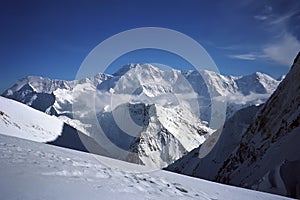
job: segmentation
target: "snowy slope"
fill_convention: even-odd
[[[48,145],[24,140],[7,136],[0,135],[0,189],[1,199],[6,199],[15,200],[20,199],[24,200],[41,199],[90,199],[88,200],[97,199],[201,199],[238,200],[242,199],[249,200],[277,200],[289,199],[283,197],[220,184],[159,170],[154,172],[142,173],[144,167],[131,164],[103,157]]]
[[[299,53],[290,71],[274,93],[258,113],[254,120],[243,135],[241,143],[222,164],[216,177],[216,181],[247,187],[251,187],[299,198],[300,196],[300,156],[299,152],[300,140],[300,106],[299,108],[300,96],[299,92],[300,86],[299,80],[300,74],[300,53]]]
[[[61,135],[64,123],[55,116],[50,116],[46,114],[20,103],[0,96],[0,119],[1,134],[4,134],[31,140],[41,142],[48,142],[54,140]]]

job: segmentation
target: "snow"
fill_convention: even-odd
[[[44,113],[27,106],[21,103],[0,96],[0,120],[1,134],[4,134],[31,140],[39,142],[48,142],[54,140],[61,134],[63,126],[63,122],[54,116],[50,116]]]
[[[24,200],[41,199],[118,199],[203,199],[211,200],[213,199],[250,200],[254,199],[263,200],[289,199],[284,197],[244,189],[220,184],[159,170],[151,172],[143,172],[144,167],[108,158],[53,146],[34,142],[8,136],[0,135],[0,189],[1,199],[6,199],[15,200],[20,199]]]

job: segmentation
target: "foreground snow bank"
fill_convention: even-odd
[[[284,197],[233,187],[159,170],[151,173],[136,173],[145,169],[143,166],[139,166],[120,161],[85,153],[21,139],[2,135],[0,135],[0,189],[1,199],[24,199],[22,200],[33,199],[232,199],[230,200],[239,199],[249,200],[256,199],[289,199]]]

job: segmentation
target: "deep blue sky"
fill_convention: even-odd
[[[0,40],[1,92],[12,85],[16,80],[28,75],[38,75],[53,78],[70,80],[74,79],[81,62],[92,49],[101,42],[111,36],[125,30],[141,27],[162,27],[177,30],[191,37],[200,43],[208,52],[214,60],[222,74],[241,75],[259,71],[278,77],[288,71],[293,58],[300,49],[300,0],[278,0],[274,1],[238,0],[166,1],[114,1],[110,0],[86,1],[63,1],[56,0],[50,1],[19,1],[9,0],[0,2],[0,19],[1,27]],[[173,55],[163,52],[147,50],[130,53],[115,62],[112,71],[118,66],[132,62],[157,62],[179,68],[184,65],[184,61],[178,59]]]

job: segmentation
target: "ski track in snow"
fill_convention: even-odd
[[[137,166],[123,162],[71,150],[33,142],[11,137],[0,135],[0,193],[3,199],[44,199],[52,199],[52,197],[60,199],[67,199],[70,197],[77,199],[82,199],[80,194],[86,193],[84,198],[91,199],[105,199],[114,195],[118,199],[202,199],[207,200],[248,198],[251,199],[284,199],[286,198],[222,185],[163,171],[157,171],[150,173],[132,173],[125,170],[127,165]],[[100,161],[105,160],[119,165],[112,165],[106,166]],[[238,191],[239,195],[235,192]]]

